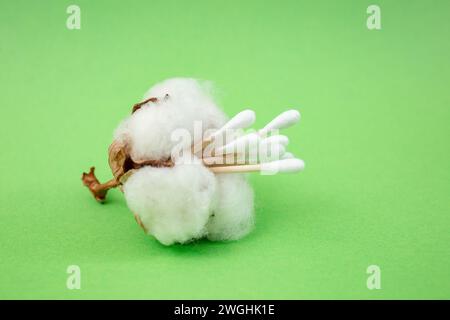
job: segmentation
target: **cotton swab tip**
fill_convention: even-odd
[[[295,110],[289,110],[282,113],[276,117],[270,122],[262,129],[259,132],[260,135],[264,135],[271,131],[272,130],[281,129],[289,127],[295,124],[299,121],[301,116],[299,111]]]
[[[276,173],[280,172],[287,173],[294,173],[303,170],[305,165],[303,160],[294,158],[296,159],[287,159],[276,161],[261,164],[261,170],[262,172],[271,173]]]
[[[221,128],[215,132],[210,136],[210,139],[214,138],[224,133],[225,131],[230,130],[234,130],[246,128],[250,126],[254,123],[256,119],[256,115],[254,111],[249,109],[247,109],[242,111],[236,115],[231,119]]]

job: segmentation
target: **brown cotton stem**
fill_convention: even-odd
[[[109,164],[113,174],[114,178],[104,183],[100,183],[96,177],[94,172],[96,167],[91,167],[89,173],[83,173],[82,178],[83,184],[88,187],[95,199],[100,202],[104,202],[108,190],[116,187],[124,183],[135,170],[146,166],[159,167],[173,167],[174,163],[171,159],[149,160],[138,160],[134,161],[129,154],[127,145],[117,141],[113,141],[109,148]]]
[[[114,178],[104,183],[100,183],[96,177],[94,172],[96,167],[91,167],[89,173],[83,173],[82,178],[83,184],[88,187],[95,199],[100,202],[103,202],[109,189],[117,187],[121,183],[115,178]]]
[[[145,104],[149,102],[156,102],[159,100],[155,97],[150,97],[152,98],[149,98],[145,100],[134,105],[132,109],[132,114],[138,110]]]
[[[109,189],[114,188],[125,182],[127,178],[131,176],[135,169],[141,168],[145,166],[160,167],[173,167],[174,163],[170,158],[166,159],[144,159],[134,161],[130,155],[129,150],[129,145],[127,142],[119,141],[113,141],[109,148],[108,153],[109,154],[108,161],[113,174],[114,178],[105,183],[100,183],[94,174],[95,167],[91,167],[89,173],[82,173],[82,181],[85,186],[88,187],[95,199],[100,202],[103,202]],[[158,102],[158,98],[152,97],[134,105],[131,112],[134,113],[147,103],[152,102],[154,103]],[[170,95],[166,94],[164,100],[168,99]]]

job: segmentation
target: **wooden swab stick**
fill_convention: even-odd
[[[211,167],[209,168],[212,172],[217,173],[247,173],[251,172],[282,173],[292,173],[297,172],[303,170],[304,166],[303,160],[297,159],[284,159],[286,160],[281,160],[265,163],[250,165],[226,166]]]
[[[246,159],[237,154],[226,154],[228,155],[215,156],[204,158],[202,160],[204,165],[208,167],[211,166],[221,166],[230,165],[247,164]]]
[[[296,110],[289,110],[282,113],[276,117],[264,127],[258,131],[258,134],[262,136],[266,135],[269,131],[277,129],[281,129],[289,127],[293,125],[299,121],[301,116],[300,117],[300,113]]]

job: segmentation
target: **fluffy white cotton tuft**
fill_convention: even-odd
[[[207,225],[207,235],[208,239],[217,241],[220,240],[236,240],[243,237],[251,231],[254,225],[253,191],[247,181],[245,175],[235,174],[223,174],[216,175],[217,185],[217,190],[215,196],[213,208],[213,214],[210,218]]]
[[[196,164],[181,164],[171,168],[161,168],[145,167],[140,169],[129,178],[124,185],[124,192],[127,203],[131,211],[139,217],[147,233],[152,235],[165,245],[176,243],[182,243],[203,237],[205,233],[205,226],[211,213],[211,207],[216,185],[214,174],[202,165]]]
[[[127,203],[132,212],[139,218],[147,233],[152,235],[165,245],[176,243],[185,243],[195,239],[206,237],[211,240],[236,240],[246,235],[253,228],[253,192],[243,175],[215,175],[197,159],[192,163],[184,163],[179,158],[173,168],[158,168],[147,166],[136,170],[124,184],[123,189]],[[226,117],[214,102],[205,86],[193,79],[174,78],[156,85],[145,94],[144,98],[157,97],[159,102],[155,103],[149,102],[123,121],[115,131],[115,139],[128,143],[133,160],[166,159],[171,155],[172,148],[180,141],[171,141],[171,134],[176,129],[183,128],[188,130],[193,138],[194,121],[202,121],[203,130],[220,127],[226,122]],[[194,141],[186,141],[186,146],[190,146]]]
[[[144,96],[144,100],[151,97],[159,98],[157,103],[151,102],[146,104],[122,122],[115,132],[115,140],[127,142],[131,147],[130,154],[133,159],[138,161],[144,159],[165,159],[170,156],[172,148],[181,141],[171,141],[171,134],[177,129],[183,128],[190,132],[192,140],[186,141],[184,145],[189,146],[194,138],[194,121],[201,121],[204,131],[222,126],[227,118],[215,104],[209,92],[209,84],[203,85],[194,79],[186,78],[173,78],[160,83],[151,88]]]

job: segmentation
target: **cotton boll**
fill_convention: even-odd
[[[216,175],[217,185],[217,189],[214,202],[213,213],[206,226],[208,239],[216,241],[227,240],[236,240],[241,238],[248,234],[252,229],[254,225],[253,191],[247,181],[246,176],[235,174],[223,174],[221,175]]]
[[[253,193],[244,175],[215,175],[196,158],[191,161],[192,155],[188,152],[185,158],[171,157],[175,164],[173,168],[145,166],[135,170],[123,184],[123,189],[127,204],[147,233],[153,236],[165,245],[187,242],[207,236],[210,240],[236,240],[246,235],[253,228]],[[194,141],[194,130],[195,121],[201,122],[203,133],[209,129],[223,127],[226,117],[213,101],[206,86],[193,79],[177,78],[164,81],[151,88],[144,96],[144,100],[153,97],[157,98],[157,102],[148,102],[121,123],[115,132],[115,140],[126,145],[132,161],[169,159],[175,147],[180,148],[180,141],[172,141],[172,133],[178,129],[185,129],[191,136],[182,143],[189,150]]]
[[[154,86],[145,94],[144,99],[155,96],[159,101],[147,103],[121,123],[115,132],[115,139],[131,146],[130,153],[132,159],[138,161],[144,159],[166,159],[171,155],[171,151],[175,145],[179,145],[181,141],[172,141],[171,134],[177,129],[186,129],[192,139],[184,141],[185,147],[189,147],[194,141],[194,125],[196,121],[201,122],[203,131],[221,126],[226,122],[226,117],[214,102],[208,91],[196,79],[182,78],[173,78],[165,81]]]
[[[216,188],[216,182],[214,174],[201,164],[177,164],[172,168],[156,168],[147,166],[136,171],[125,183],[123,189],[128,206],[133,213],[138,216],[148,234],[152,235],[164,245],[170,245],[174,243],[183,243],[203,237],[205,233],[205,227],[211,212],[212,201]]]

